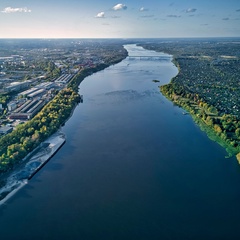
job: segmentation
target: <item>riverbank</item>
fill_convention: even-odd
[[[141,44],[145,49],[168,53],[173,56],[172,62],[178,69],[178,74],[172,79],[170,83],[160,87],[161,92],[171,101],[178,105],[189,112],[193,119],[208,136],[211,140],[215,141],[227,150],[229,156],[236,155],[240,158],[240,125],[239,92],[238,81],[239,77],[238,64],[238,58],[236,55],[236,60],[230,61],[222,57],[226,54],[226,50],[231,56],[233,46],[230,41],[228,49],[222,39],[211,42],[203,42],[200,40],[193,40],[165,42]]]
[[[84,69],[77,74],[71,81],[66,89],[64,89],[37,114],[33,119],[26,123],[26,126],[22,126],[12,133],[6,136],[6,141],[2,139],[2,145],[5,149],[2,154],[0,161],[0,173],[3,168],[3,170],[0,176],[0,205],[4,203],[21,188],[49,161],[65,142],[65,137],[63,133],[59,132],[59,128],[65,124],[71,117],[78,103],[82,101],[82,97],[78,92],[79,85],[86,77],[104,69],[121,61],[128,56],[125,54],[124,56],[113,60],[107,64],[100,64],[94,67]],[[15,149],[9,157],[8,147],[5,143],[11,139],[15,139],[11,146]],[[25,146],[28,142],[36,144],[31,146],[31,152],[26,155]],[[29,133],[30,135],[24,138],[23,134]],[[21,151],[23,156],[21,159],[19,155]],[[45,141],[41,142],[41,138],[45,139],[48,137]],[[15,155],[19,158],[13,160]],[[33,133],[29,132],[30,128]],[[9,164],[9,168],[5,167]],[[20,137],[22,136],[20,144]]]
[[[99,57],[101,56],[104,58],[97,63],[89,66],[77,66],[82,69],[76,75],[68,84],[67,86],[58,92],[57,90],[53,95],[53,99],[46,104],[38,114],[37,114],[31,119],[25,123],[20,125],[12,132],[0,138],[0,176],[11,173],[19,164],[26,155],[54,133],[69,119],[76,105],[82,101],[79,91],[79,84],[88,76],[96,72],[104,69],[121,61],[127,57],[127,51],[123,48],[122,44],[118,43],[110,46],[114,49],[118,49],[120,51],[111,52],[110,47],[104,48],[106,52],[110,51],[111,54],[107,54],[102,56],[102,51],[99,52]],[[0,181],[0,186],[2,185]]]
[[[4,179],[5,183],[4,187],[0,188],[0,205],[4,203],[19,190],[25,185],[26,185],[31,178],[52,158],[63,145],[65,142],[65,135],[61,132],[57,132],[50,137],[45,141],[37,148],[22,160],[21,166],[8,176]],[[29,160],[29,155],[33,154],[33,155]]]
[[[207,135],[211,140],[216,142],[224,148],[225,148],[228,154],[227,158],[235,155],[240,164],[240,150],[238,145],[234,145],[233,139],[228,137],[230,134],[225,131],[223,133],[223,128],[221,124],[223,118],[232,117],[226,115],[222,117],[215,113],[208,111],[209,107],[206,103],[200,102],[199,104],[199,99],[195,100],[185,97],[187,96],[178,95],[175,90],[173,86],[172,79],[170,84],[164,85],[159,88],[162,94],[175,104],[179,106],[188,112],[192,117],[194,121],[195,121],[202,131],[206,132]],[[203,107],[206,104],[207,107]]]

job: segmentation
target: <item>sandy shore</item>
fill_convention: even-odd
[[[57,132],[42,143],[38,149],[34,155],[24,164],[22,168],[17,170],[12,173],[7,177],[5,186],[0,189],[0,205],[4,204],[4,203],[20,189],[25,185],[26,185],[31,178],[46,164],[49,160],[61,147],[65,142],[65,137],[63,133],[61,132]]]

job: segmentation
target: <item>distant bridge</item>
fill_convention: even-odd
[[[172,57],[162,56],[152,56],[150,55],[138,56],[131,55],[127,57],[130,59],[141,59],[139,60],[143,59],[144,61],[144,59],[155,60],[170,60],[171,58]]]

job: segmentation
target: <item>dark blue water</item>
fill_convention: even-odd
[[[183,115],[182,110],[167,100],[159,93],[158,85],[167,83],[178,72],[167,55],[156,53],[132,45],[127,47],[130,56],[161,56],[162,59],[130,57],[118,64],[85,79],[79,89],[85,101],[77,107],[72,117],[63,128],[68,140],[63,147],[35,177],[0,209],[0,239],[60,239],[105,240],[142,239],[146,240],[159,239],[240,239],[240,169],[235,158],[225,159],[226,151],[210,140],[194,123],[189,115]],[[158,79],[161,83],[153,83],[152,79]]]

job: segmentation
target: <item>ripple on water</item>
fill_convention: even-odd
[[[153,89],[154,90],[150,90],[142,91],[142,92],[130,89],[129,90],[125,90],[113,91],[101,94],[96,95],[94,98],[89,99],[90,103],[97,104],[107,104],[105,103],[114,104],[123,104],[127,102],[134,101],[144,100],[150,97],[157,96],[159,96],[159,92]]]

